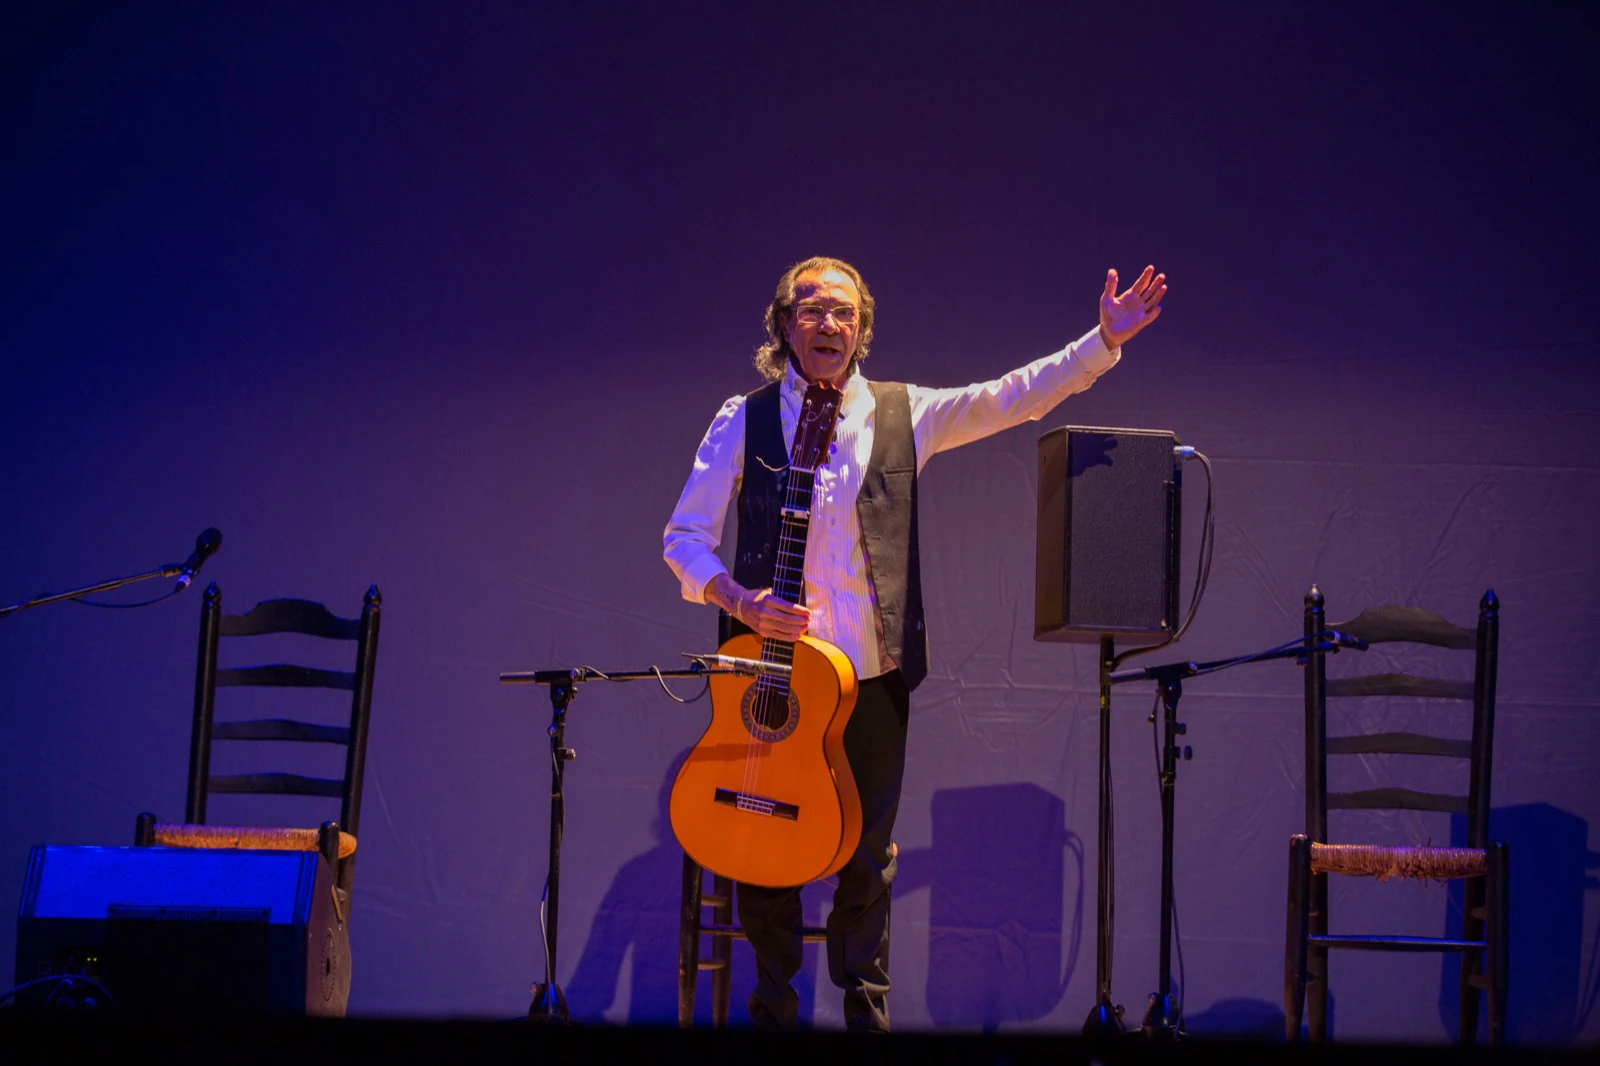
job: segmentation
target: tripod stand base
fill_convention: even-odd
[[[1141,1031],[1144,1036],[1157,1040],[1172,1040],[1181,1035],[1181,1015],[1171,994],[1151,994],[1149,1007],[1141,1026]]]
[[[528,1021],[533,1023],[566,1025],[570,1021],[567,1002],[563,992],[557,983],[538,983],[532,988],[533,1000],[528,1011]]]
[[[1125,1032],[1122,1020],[1123,1008],[1103,1002],[1096,1005],[1087,1017],[1083,1027],[1083,1036],[1090,1037],[1118,1036]]]

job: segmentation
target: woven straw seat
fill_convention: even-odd
[[[157,823],[153,831],[154,844],[171,847],[267,850],[315,851],[319,849],[319,830],[311,828],[276,828]],[[338,858],[342,860],[354,854],[357,846],[356,837],[341,830],[338,835]]]
[[[1415,846],[1336,845],[1311,842],[1310,847],[1312,874],[1330,873],[1351,876],[1372,876],[1381,883],[1395,877],[1437,881],[1484,876],[1488,871],[1488,853],[1482,849]]]

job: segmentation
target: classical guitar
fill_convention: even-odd
[[[716,673],[711,679],[712,721],[678,772],[669,801],[673,832],[687,853],[702,866],[739,882],[774,887],[800,885],[838,871],[856,849],[862,828],[859,799],[844,750],[843,734],[856,700],[856,676],[850,660],[835,646],[807,635],[792,643],[745,633],[722,644],[719,654],[762,663],[755,677]],[[787,472],[773,584],[774,594],[791,603],[804,606],[803,566],[816,471],[832,437],[841,395],[829,385],[815,384],[805,394]]]

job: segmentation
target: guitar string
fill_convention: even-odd
[[[809,530],[809,513],[814,501],[815,475],[819,462],[808,469],[796,465],[792,455],[785,489],[784,510],[805,513],[805,519],[781,516],[775,566],[774,592],[789,602],[802,606],[804,599],[804,553]],[[764,661],[776,661],[791,666],[790,680],[784,682],[776,675],[758,674],[755,684],[756,690],[751,699],[752,717],[751,741],[748,745],[744,790],[747,795],[759,795],[762,765],[771,743],[760,736],[761,731],[770,731],[773,702],[782,706],[784,724],[795,710],[790,706],[792,686],[793,643],[769,638],[763,640],[762,657]],[[816,422],[821,416],[813,410],[802,410],[801,419]],[[811,427],[800,426],[797,433]]]
[[[744,776],[740,785],[742,795],[756,795],[765,745],[762,736],[771,699],[766,682],[767,674],[757,674],[750,693],[750,721],[744,745]],[[773,591],[778,592],[779,574],[784,566],[784,553],[782,549],[782,529],[787,522],[779,510],[779,553],[773,563]],[[794,455],[790,455],[789,476],[784,482],[784,504],[788,504],[794,493]],[[768,662],[768,649],[773,641],[762,637],[762,660]],[[796,426],[794,432],[801,433],[803,426]],[[802,420],[807,414],[802,409]]]
[[[744,795],[757,795],[760,785],[761,769],[769,743],[762,738],[771,714],[771,708],[775,693],[771,674],[758,674],[753,684],[754,690],[751,694],[751,722],[748,731],[746,760],[742,788]],[[780,514],[779,543],[774,562],[774,593],[786,599],[791,580],[786,572],[793,568],[792,536],[788,532],[793,520]],[[798,493],[796,469],[791,462],[785,486],[784,510],[792,510]],[[763,638],[761,655],[762,661],[775,662],[780,656],[781,642],[773,638]]]
[[[763,769],[772,743],[762,737],[761,732],[772,732],[772,720],[778,717],[780,707],[784,721],[792,711],[789,705],[790,686],[778,675],[761,674],[757,679],[757,692],[752,701],[756,729],[752,730],[754,759],[747,777],[750,793],[760,787]],[[779,539],[775,560],[774,593],[786,601],[797,604],[803,601],[804,542],[810,523],[793,517],[785,516],[780,520]],[[784,509],[792,512],[809,505],[813,493],[814,472],[791,464],[791,470],[785,492]],[[793,666],[793,643],[768,637],[763,643],[762,660]]]
[[[781,523],[776,562],[775,593],[788,602],[797,603],[803,599],[803,545],[805,526],[799,519],[786,518]],[[759,784],[762,769],[770,756],[773,740],[767,738],[780,729],[792,712],[790,705],[790,684],[780,675],[763,675],[761,679],[761,720],[765,733],[760,751],[763,760],[758,763],[756,776]],[[774,639],[763,650],[763,660],[791,665],[793,660],[793,643]],[[805,493],[793,483],[793,477],[786,505],[792,508],[800,504]]]

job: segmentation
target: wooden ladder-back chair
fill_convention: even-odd
[[[1433,612],[1412,607],[1374,607],[1331,629],[1372,643],[1401,642],[1475,653],[1473,680],[1450,680],[1397,673],[1328,679],[1324,652],[1308,653],[1305,673],[1306,831],[1290,840],[1285,973],[1286,1037],[1300,1040],[1303,1011],[1308,1014],[1311,1040],[1327,1039],[1328,951],[1339,949],[1461,953],[1460,1040],[1471,1044],[1477,1035],[1480,991],[1487,993],[1490,1039],[1496,1044],[1504,1042],[1508,979],[1508,847],[1488,839],[1500,603],[1491,589],[1480,600],[1476,633],[1452,624]],[[1328,874],[1464,881],[1463,928],[1459,937],[1329,935]],[[1327,737],[1327,699],[1378,696],[1453,699],[1472,704],[1471,739],[1447,739],[1407,732]],[[1465,797],[1390,786],[1340,794],[1328,792],[1327,756],[1376,754],[1452,757],[1468,762],[1469,787]],[[1328,811],[1334,809],[1433,811],[1466,816],[1465,848],[1330,842]],[[1308,647],[1327,630],[1324,596],[1314,584],[1305,596],[1304,626]]]
[[[297,599],[264,600],[241,615],[222,615],[219,587],[213,582],[205,591],[202,609],[185,817],[184,824],[157,822],[153,814],[139,815],[135,844],[189,847],[322,851],[333,873],[341,924],[352,886],[382,597],[376,585],[369,587],[359,619],[336,618],[323,604]],[[285,718],[215,721],[216,689],[230,687],[319,688],[351,692],[348,724],[330,725]],[[343,745],[345,752],[343,777],[329,778],[279,772],[213,775],[210,768],[213,744],[218,741],[291,741]],[[207,825],[208,798],[213,792],[313,796],[340,800],[338,822],[326,821],[318,828],[272,828]],[[342,671],[279,663],[235,668],[218,667],[219,639],[288,633],[355,643],[354,670]]]

